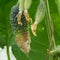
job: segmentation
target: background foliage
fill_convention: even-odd
[[[37,33],[37,37],[34,37],[30,29],[31,41],[32,41],[31,44],[31,50],[29,56],[29,58],[27,58],[27,56],[20,51],[16,44],[12,31],[10,23],[10,19],[9,16],[11,8],[15,3],[16,5],[17,0],[0,0],[0,47],[2,47],[3,48],[6,44],[6,46],[10,46],[11,45],[12,46],[12,50],[14,54],[17,59],[18,60],[46,60],[47,52],[47,50],[49,46],[49,42],[47,32],[45,23],[45,19],[43,19],[43,20],[39,25],[38,23]],[[60,44],[60,17],[58,11],[57,6],[55,2],[55,0],[49,0],[50,10],[50,11],[52,18],[54,26],[54,30],[55,36],[56,44]],[[39,3],[39,0],[33,0],[33,2],[29,10],[29,13],[33,20],[34,21],[36,10]]]

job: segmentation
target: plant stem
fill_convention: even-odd
[[[50,33],[50,38],[49,39],[50,40],[50,48],[52,46],[52,42],[53,42],[53,48],[55,48],[56,47],[56,44],[55,44],[55,39],[54,39],[54,27],[53,27],[53,23],[51,18],[51,15],[50,15],[49,3],[48,3],[48,0],[45,0],[45,3],[46,3],[46,15],[47,15],[47,20],[49,24],[47,28],[49,28],[49,33],[48,33],[49,36],[49,33]],[[50,28],[49,27],[50,27]]]
[[[54,29],[52,20],[50,12],[48,0],[44,0],[46,5],[46,17],[47,19],[45,21],[47,30],[49,42],[50,44],[49,49],[47,55],[48,53],[47,60],[48,60],[49,53],[52,48],[56,48],[55,40],[54,35]]]
[[[9,48],[9,46],[7,46],[7,54],[8,60],[10,60]]]

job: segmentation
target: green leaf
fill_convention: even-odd
[[[9,16],[10,12],[10,7],[8,6],[8,2],[7,4],[5,0],[2,1],[2,0],[0,2],[1,3],[0,12],[1,13],[0,16],[0,46],[3,47],[4,45],[8,46],[14,44],[14,39],[11,27],[10,22]],[[9,3],[9,5],[10,5],[10,4]]]

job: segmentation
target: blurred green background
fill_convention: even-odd
[[[48,46],[49,48],[49,43],[48,36],[45,23],[45,19],[44,18],[42,22],[38,24],[37,31],[37,37],[33,36],[32,32],[31,31],[30,29],[31,43],[31,50],[29,56],[29,58],[27,58],[27,56],[20,51],[15,42],[15,41],[12,31],[10,23],[10,18],[9,17],[11,9],[11,7],[17,3],[17,0],[0,0],[0,47],[4,48],[2,47],[6,46],[10,46],[11,45],[13,47],[12,50],[14,54],[17,59],[18,60],[46,60],[47,52]],[[56,44],[60,44],[60,17],[58,11],[57,6],[55,2],[55,0],[49,0],[50,10],[53,22],[54,28],[55,38]],[[40,2],[40,0],[33,0],[32,4],[29,10],[29,13],[33,20],[34,22],[36,10],[38,5]]]

